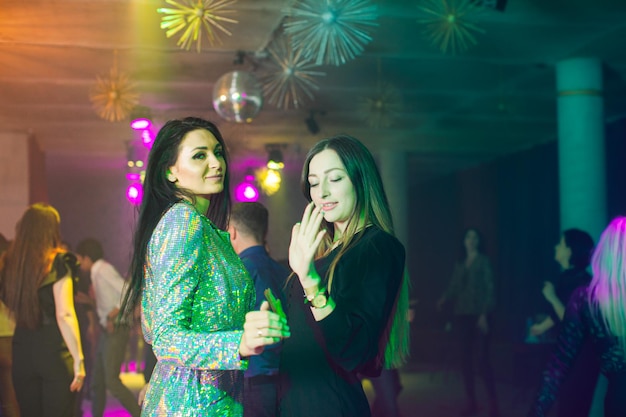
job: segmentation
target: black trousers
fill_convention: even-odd
[[[275,417],[278,415],[277,410],[277,385],[278,379],[277,375],[259,375],[257,376],[244,378],[244,417]]]
[[[491,407],[497,407],[497,401],[495,385],[489,351],[491,335],[491,328],[487,334],[483,334],[477,327],[478,315],[459,315],[455,317],[455,324],[460,352],[461,370],[468,404],[475,405],[476,403],[474,360],[474,348],[476,348],[478,371],[485,385]]]
[[[13,383],[20,410],[21,417],[73,417],[76,410],[75,404],[77,399],[76,393],[70,392],[70,385],[73,379],[73,360],[69,352],[62,342],[58,329],[51,326],[44,326],[45,328],[34,331],[22,329],[17,329],[13,339]]]

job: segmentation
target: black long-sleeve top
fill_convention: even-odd
[[[355,238],[359,241],[346,251],[336,267],[330,295],[336,304],[334,311],[321,321],[316,322],[308,305],[304,304],[303,290],[297,277],[292,278],[287,289],[287,315],[292,337],[285,339],[281,356],[279,395],[281,416],[316,417],[370,417],[369,406],[361,385],[359,374],[374,376],[380,373],[384,348],[385,337],[399,292],[404,271],[405,253],[403,246],[396,238],[373,225],[361,231]],[[316,268],[325,285],[327,270],[340,249],[336,249],[327,256],[316,262]]]
[[[626,355],[620,346],[616,337],[609,332],[596,306],[592,306],[588,299],[588,287],[580,287],[573,293],[567,306],[555,349],[550,358],[542,377],[542,381],[536,398],[528,415],[532,417],[542,417],[546,415],[555,401],[559,390],[579,353],[587,340],[591,340],[594,353],[599,360],[601,372],[609,379],[609,386],[605,402],[605,417],[626,417]]]

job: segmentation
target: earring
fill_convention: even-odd
[[[169,182],[175,183],[177,181],[176,177],[172,174],[170,170],[169,169],[166,173],[166,177]]]

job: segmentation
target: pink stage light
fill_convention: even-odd
[[[137,118],[139,119],[134,119],[130,124],[131,128],[135,130],[143,130],[147,129],[151,127],[151,122],[149,119],[143,118]]]
[[[242,202],[256,202],[259,198],[259,193],[258,189],[253,184],[254,177],[249,175],[245,177],[244,181],[237,186],[235,190],[235,197],[237,201]]]
[[[132,181],[139,181],[141,180],[141,176],[140,173],[130,172],[126,174],[126,176],[127,180]]]
[[[126,196],[129,202],[134,205],[140,205],[143,197],[143,186],[139,183],[133,183],[128,186],[126,193]]]
[[[143,144],[146,148],[151,149],[152,146],[154,141],[154,138],[151,133],[149,129],[146,129],[142,131],[141,135]]]

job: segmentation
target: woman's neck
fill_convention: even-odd
[[[206,215],[207,212],[209,207],[210,201],[209,199],[204,196],[196,195],[195,198],[195,202],[193,201],[188,197],[184,196],[183,199],[188,202],[191,203],[198,212],[204,215]]]
[[[342,238],[345,232],[345,230],[348,226],[342,223],[341,228],[339,224],[335,223],[334,226],[334,230],[333,241],[331,246],[331,250],[335,248],[340,245],[343,240]],[[365,223],[365,219],[361,218],[358,222],[358,225],[352,234],[355,235],[364,229],[372,225],[372,223]]]

